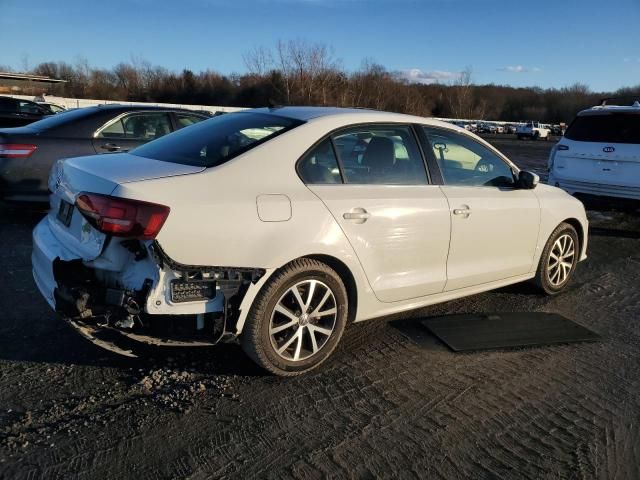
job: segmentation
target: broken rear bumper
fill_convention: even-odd
[[[115,352],[125,354],[128,350],[113,345],[113,336],[153,345],[170,346],[201,346],[212,345],[221,341],[233,341],[241,331],[243,321],[252,299],[262,285],[266,271],[258,268],[216,267],[185,265],[175,262],[165,254],[157,243],[111,237],[97,257],[86,260],[63,246],[49,224],[50,220],[47,216],[33,230],[32,272],[36,285],[47,302],[64,320],[84,337],[96,344]]]
[[[93,319],[91,320],[77,319],[61,316],[61,318],[81,336],[98,346],[109,351],[125,356],[134,358],[138,358],[138,348],[140,344],[145,344],[151,346],[174,347],[203,347],[212,346],[218,343],[214,340],[198,339],[169,339],[155,336],[139,334],[112,327],[105,324],[100,324]]]
[[[32,272],[34,280],[40,292],[51,308],[55,310],[55,303],[54,292],[57,285],[53,273],[53,263],[56,258],[67,260],[74,258],[75,256],[61,245],[49,227],[49,218],[45,217],[37,225],[34,229],[32,235],[32,241],[33,247],[31,261],[32,259]]]

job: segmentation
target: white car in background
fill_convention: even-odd
[[[534,140],[542,139],[545,140],[550,140],[551,130],[547,126],[541,123],[533,121],[528,121],[522,123],[517,126],[516,131],[517,138],[520,139],[528,138]]]
[[[56,164],[49,179],[51,211],[33,230],[33,274],[40,291],[51,306],[90,340],[124,354],[131,353],[103,338],[116,332],[134,340],[175,345],[202,345],[239,339],[245,352],[266,370],[279,375],[297,375],[321,364],[335,348],[347,324],[430,305],[532,279],[548,294],[557,294],[567,285],[579,260],[586,258],[587,220],[581,203],[558,188],[538,184],[537,175],[522,171],[489,144],[462,129],[437,121],[392,113],[328,108],[287,107],[244,111],[216,117],[167,136],[126,153],[69,159]]]
[[[549,184],[559,187],[573,194],[585,194],[636,199],[640,199],[640,102],[636,101],[632,106],[601,105],[580,112],[568,128],[564,136],[552,150],[549,161]]]

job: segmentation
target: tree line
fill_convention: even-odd
[[[67,80],[58,93],[65,97],[225,106],[254,107],[270,105],[310,105],[370,108],[426,116],[515,121],[530,119],[551,123],[569,122],[579,110],[595,105],[603,97],[619,95],[640,95],[640,86],[612,92],[592,92],[587,85],[578,83],[564,88],[518,88],[500,85],[475,85],[471,68],[467,68],[449,83],[411,83],[399,72],[390,71],[372,60],[364,60],[360,68],[350,72],[344,69],[329,47],[300,40],[279,41],[273,48],[257,48],[244,55],[247,73],[226,75],[212,70],[174,72],[142,60],[123,62],[110,69],[91,67],[86,60],[71,64],[64,62],[44,62],[31,69],[31,73]]]

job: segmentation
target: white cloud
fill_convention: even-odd
[[[537,72],[541,71],[541,69],[537,67],[527,67],[520,65],[510,65],[498,69],[498,70],[511,73],[518,73]]]
[[[443,71],[439,70],[429,71],[424,71],[417,68],[412,68],[414,69],[402,70],[396,73],[401,78],[411,83],[420,83],[424,84],[439,83],[445,81],[454,80],[460,77],[460,72]]]

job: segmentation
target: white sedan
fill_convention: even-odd
[[[198,345],[239,340],[245,352],[262,367],[278,375],[296,375],[320,365],[335,348],[347,324],[422,307],[533,279],[545,293],[556,294],[566,287],[579,261],[586,258],[588,224],[582,204],[558,188],[538,184],[537,175],[519,169],[488,143],[456,126],[423,118],[364,110],[288,107],[252,110],[220,116],[176,132],[127,153],[69,159],[56,164],[49,179],[51,211],[33,230],[33,276],[44,298],[59,314],[92,341],[124,354],[132,353],[104,336],[112,333],[155,344]]]

